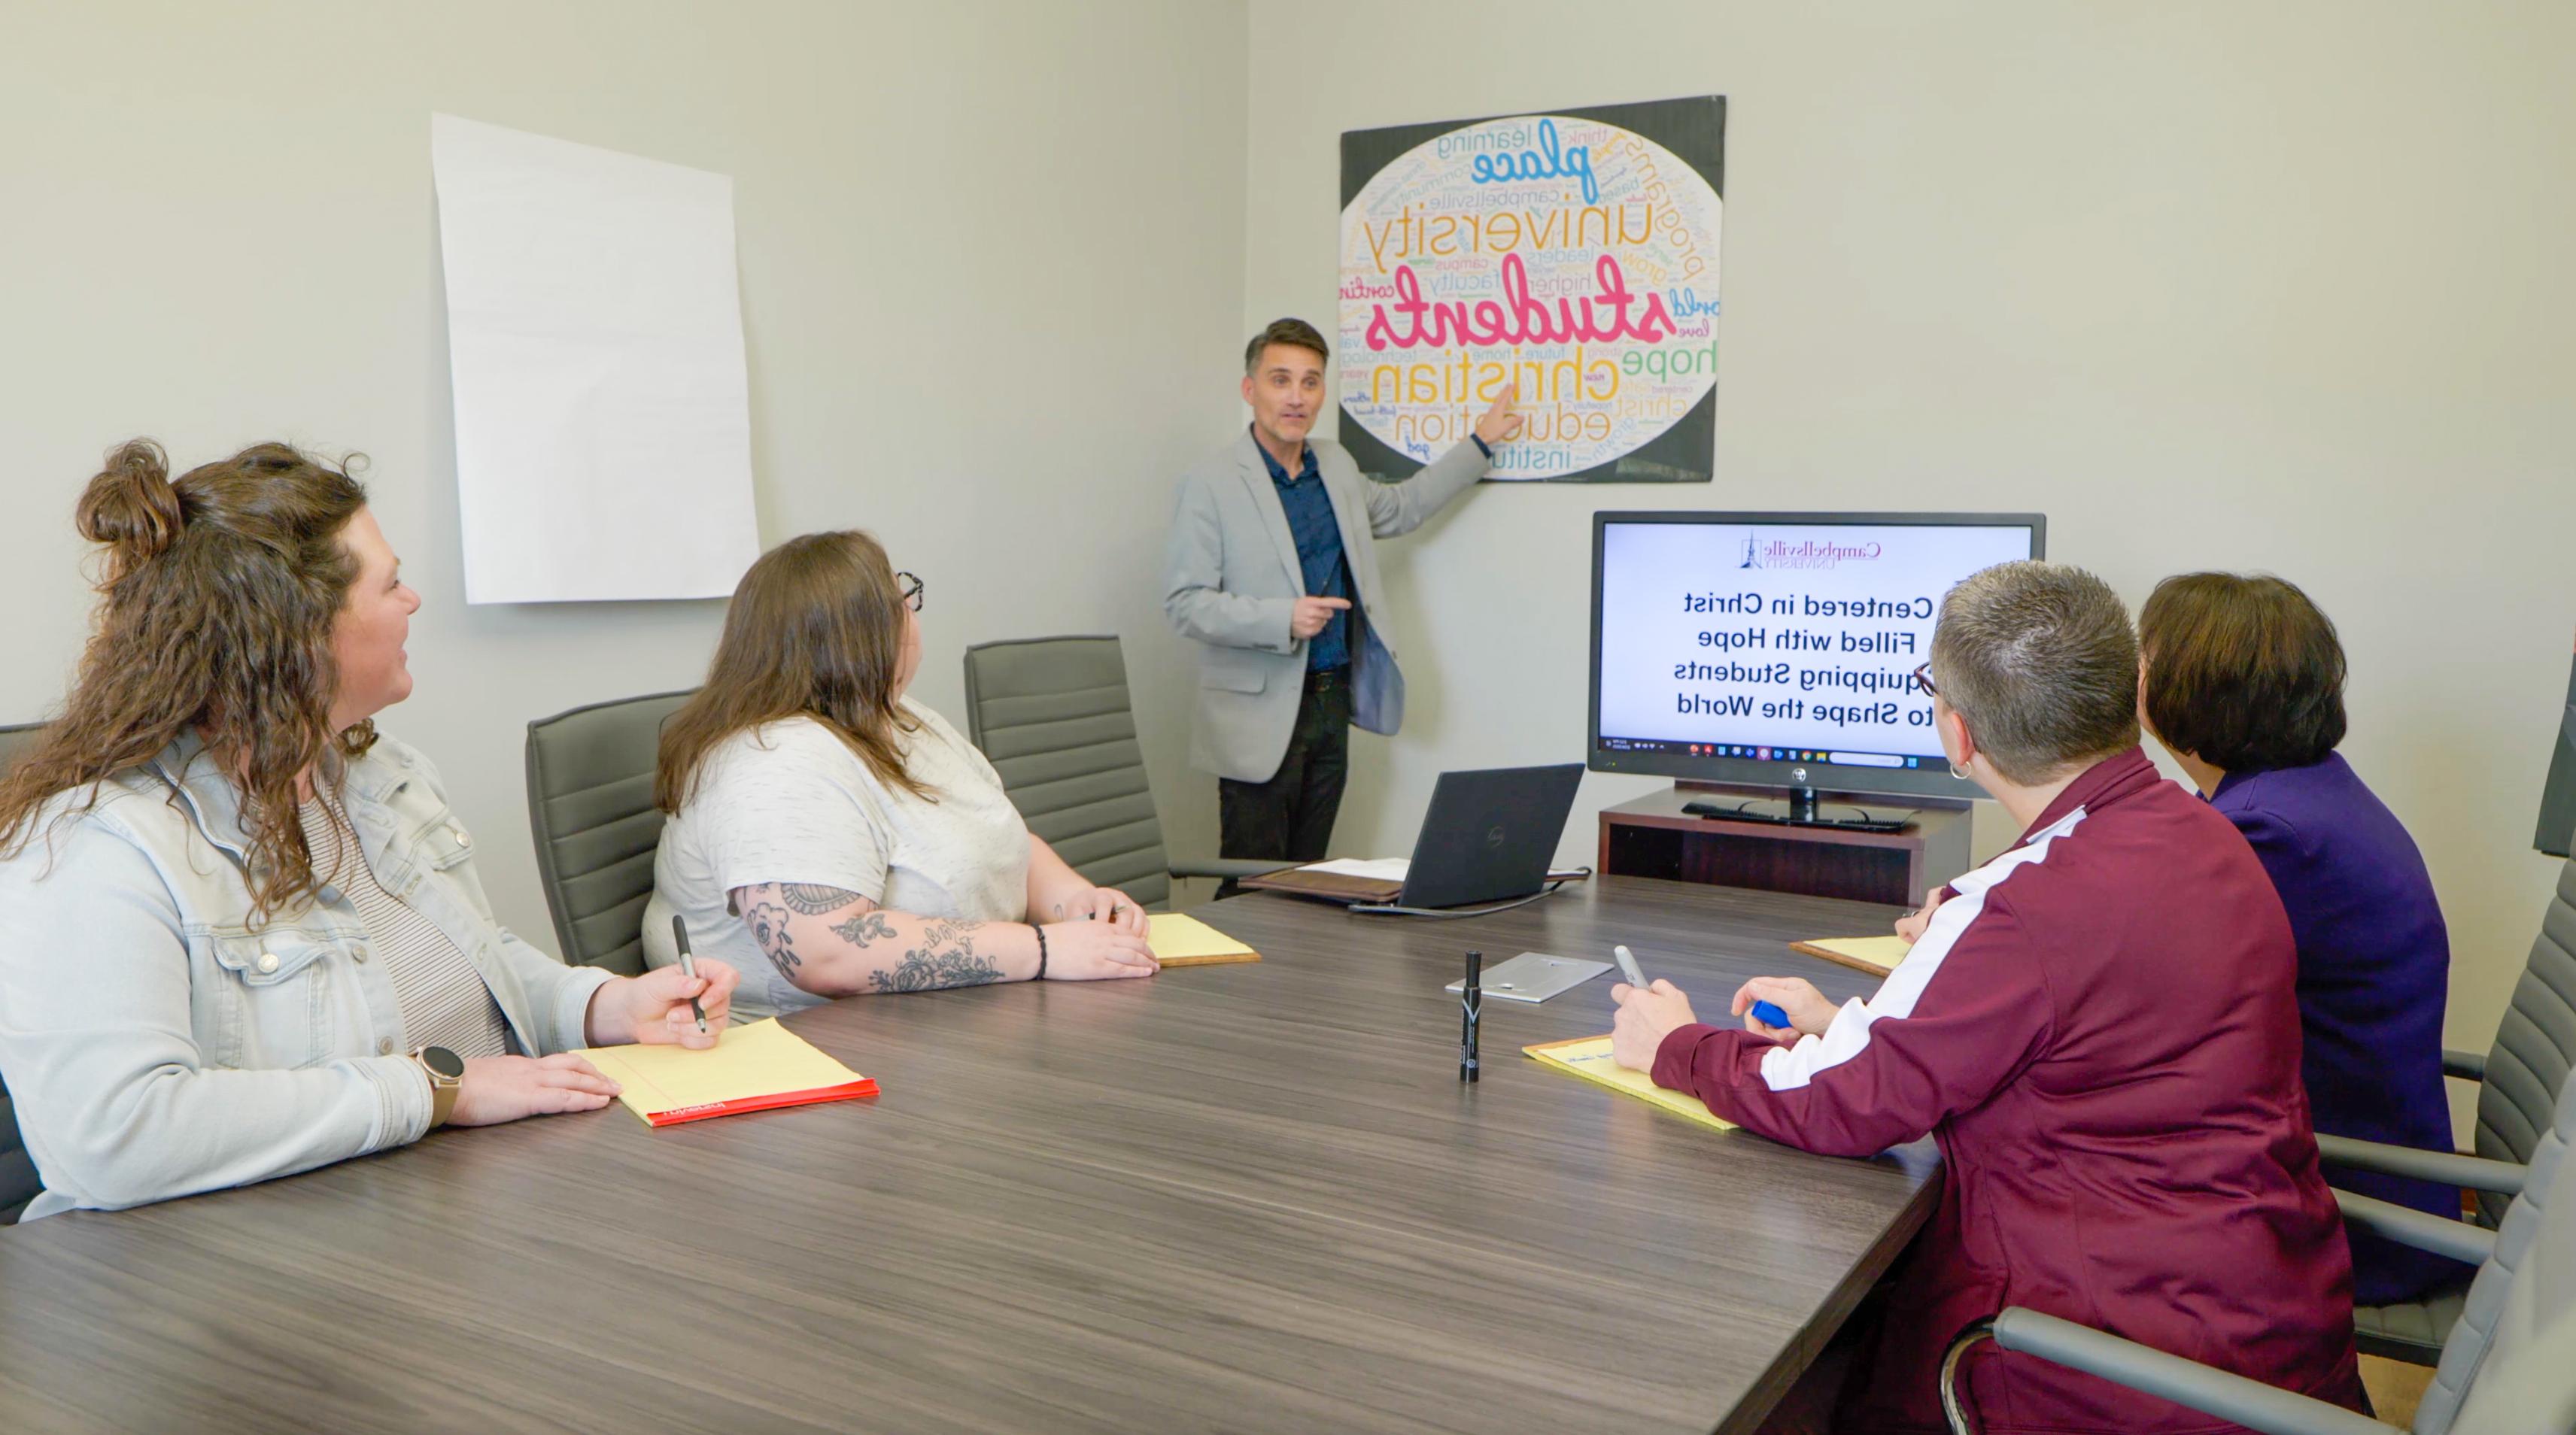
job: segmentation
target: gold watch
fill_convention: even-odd
[[[460,1094],[465,1069],[463,1060],[447,1048],[427,1045],[414,1053],[414,1059],[424,1072],[430,1084],[433,1102],[431,1130],[448,1123]]]

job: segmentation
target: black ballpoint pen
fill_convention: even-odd
[[[685,976],[693,979],[697,976],[683,917],[675,913],[672,918],[672,922],[679,962]],[[688,1000],[699,1031],[704,1035],[707,1031],[706,1015],[698,997],[694,995]]]

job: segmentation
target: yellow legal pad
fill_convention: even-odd
[[[1607,1035],[1524,1046],[1525,1055],[1578,1077],[1646,1101],[1691,1120],[1719,1130],[1734,1130],[1736,1124],[1715,1116],[1697,1097],[1655,1086],[1647,1073],[1619,1066],[1612,1057],[1612,1037]]]
[[[1789,944],[1792,950],[1859,970],[1883,975],[1891,971],[1908,953],[1910,946],[1902,937],[1882,936],[1809,940]]]
[[[580,1054],[623,1087],[620,1102],[655,1127],[738,1113],[877,1095],[879,1086],[816,1048],[772,1019],[725,1028],[716,1047],[697,1051],[673,1045],[632,1045],[584,1050]]]
[[[1258,962],[1261,958],[1252,948],[1190,915],[1177,913],[1149,914],[1149,943],[1158,961],[1166,967]]]

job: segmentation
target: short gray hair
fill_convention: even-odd
[[[1325,340],[1311,324],[1293,317],[1285,317],[1273,321],[1249,341],[1245,354],[1245,370],[1247,377],[1255,374],[1266,350],[1275,345],[1285,345],[1312,351],[1320,362],[1329,359],[1329,351]]]
[[[1943,598],[1931,649],[1933,676],[1943,699],[1965,719],[1977,747],[2004,778],[2020,785],[2037,785],[2138,744],[2139,652],[2129,614],[2117,594],[2097,576],[2074,566],[2019,560],[1986,568],[1958,583]]]

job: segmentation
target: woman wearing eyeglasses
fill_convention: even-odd
[[[744,974],[732,1008],[746,1019],[777,1015],[841,996],[923,990],[1038,978],[1066,980],[1146,976],[1155,972],[1143,911],[1123,893],[1091,885],[1026,828],[990,764],[944,718],[905,694],[920,664],[921,580],[897,571],[869,534],[847,531],[802,535],[764,554],[738,584],[705,685],[664,726],[654,796],[667,817],[642,935],[649,964],[676,964],[673,917],[685,924],[693,951],[726,959]]]

